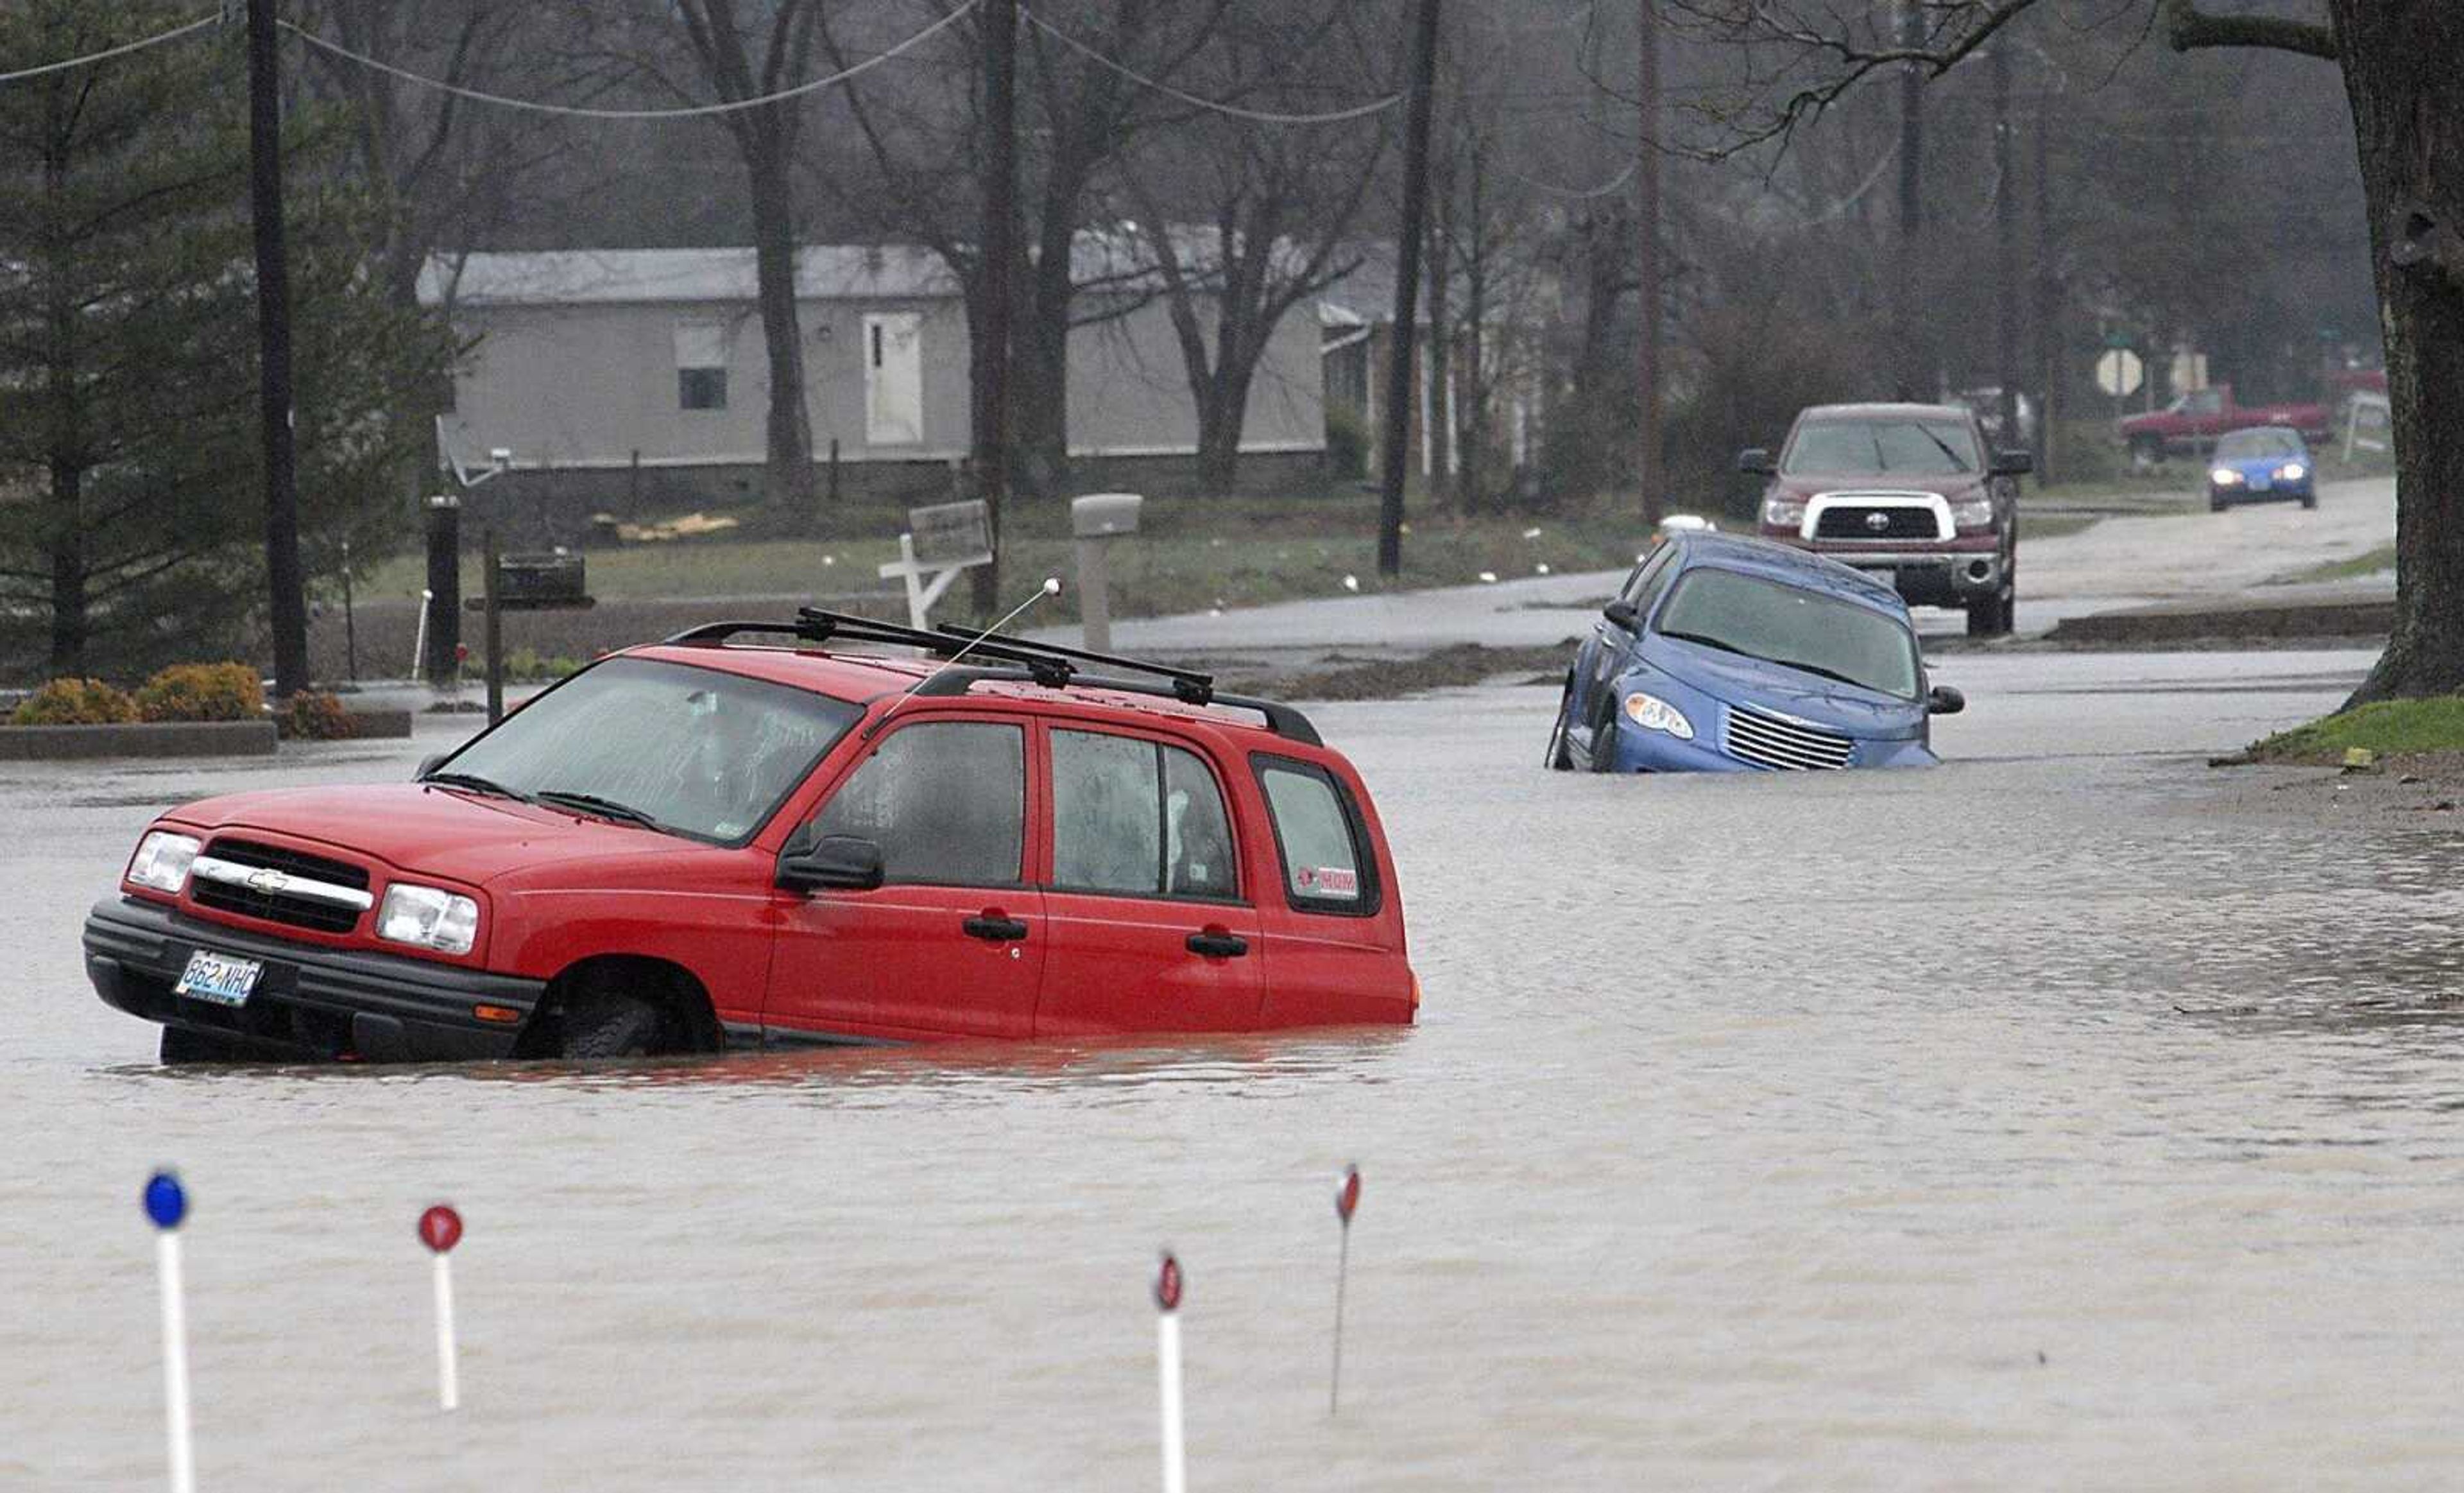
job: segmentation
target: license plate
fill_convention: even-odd
[[[174,992],[220,1006],[238,1007],[245,1004],[263,971],[261,963],[200,950],[191,954]]]
[[[2262,476],[2252,479],[2250,485],[2253,492],[2263,492],[2270,491],[2272,487],[2272,478]]]

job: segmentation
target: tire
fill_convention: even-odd
[[[2163,465],[2166,458],[2165,442],[2160,437],[2134,436],[2128,444],[2129,460],[2134,470],[2148,471]]]
[[[2227,509],[2228,503],[2222,498],[2211,495],[2209,501],[2209,510],[2212,513],[2221,513]]]
[[[2318,506],[2318,500],[2315,490],[2304,494],[2299,501],[2299,506],[2305,510],[2315,510]]]
[[[2007,586],[1993,596],[1970,602],[1967,605],[1967,635],[1973,637],[2006,636],[2014,628],[2015,586]]]
[[[650,999],[614,990],[580,997],[562,1014],[560,1057],[577,1059],[602,1059],[651,1056],[671,1049],[667,1011]]]
[[[157,1058],[164,1066],[182,1066],[204,1063],[224,1063],[245,1060],[248,1055],[235,1041],[217,1036],[173,1025],[166,1025],[162,1028]]]
[[[1549,741],[1544,765],[1549,770],[1571,771],[1573,767],[1568,738],[1571,725],[1572,699],[1572,680],[1571,675],[1561,694],[1561,700]]]
[[[1595,773],[1607,773],[1614,770],[1613,761],[1616,737],[1616,718],[1617,704],[1614,692],[1604,681],[1598,692],[1598,702],[1594,711],[1590,770]]]

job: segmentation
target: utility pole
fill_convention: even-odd
[[[1995,295],[1996,310],[1995,368],[2001,446],[2016,448],[2020,435],[2016,412],[2018,377],[2017,323],[2019,288],[2016,262],[2016,185],[2011,107],[2011,40],[1997,36],[1990,46],[1995,174]]]
[[[984,9],[985,41],[984,104],[990,131],[985,170],[980,303],[983,319],[976,355],[986,361],[974,381],[973,459],[978,495],[985,503],[994,545],[994,562],[976,568],[972,582],[976,613],[989,619],[999,608],[1001,517],[1008,487],[1013,278],[1017,185],[1015,78],[1018,0],[989,0]]]
[[[2035,256],[2034,325],[2033,338],[2038,375],[2039,412],[2036,431],[2035,474],[2039,486],[2052,481],[2059,454],[2057,431],[2062,405],[2062,342],[2058,324],[2058,280],[2053,250],[2049,158],[2053,92],[2050,84],[2038,91],[2034,145]]]
[[[1922,222],[1923,74],[1915,61],[1903,63],[1901,80],[1901,121],[1897,250],[1894,259],[1891,291],[1894,340],[1897,345],[1895,377],[1899,398],[1909,400],[1928,399],[1935,390],[1928,390],[1917,308]],[[1925,46],[1924,13],[1917,0],[1900,0],[1902,48],[1914,53]]]
[[[1409,444],[1421,248],[1425,230],[1435,62],[1441,0],[1419,0],[1414,46],[1407,121],[1402,212],[1397,243],[1397,272],[1385,424],[1382,435],[1378,569],[1381,576],[1396,577],[1400,570],[1405,471]]]
[[[1638,205],[1637,285],[1639,301],[1639,388],[1638,472],[1642,520],[1655,530],[1664,514],[1661,355],[1661,162],[1657,145],[1660,125],[1660,79],[1657,0],[1639,0],[1639,142],[1636,171]]]
[[[261,436],[266,497],[267,566],[276,699],[287,699],[308,685],[304,585],[298,543],[293,429],[290,317],[282,200],[275,0],[248,0],[248,45],[251,96],[252,205],[259,313]]]

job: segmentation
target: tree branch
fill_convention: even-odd
[[[2328,60],[2338,60],[2340,53],[2333,26],[2277,16],[2252,14],[2218,15],[2199,11],[2194,0],[2164,0],[2168,42],[2176,53],[2207,48],[2260,48],[2285,51]]]

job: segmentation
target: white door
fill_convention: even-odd
[[[865,317],[865,350],[867,443],[873,446],[918,444],[921,440],[921,384],[920,316],[915,313],[887,313]]]

